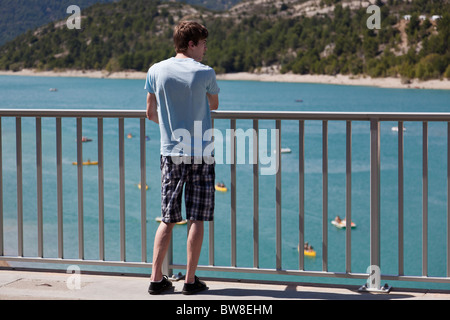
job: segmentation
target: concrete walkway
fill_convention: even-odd
[[[178,300],[182,301],[197,300],[266,300],[327,300],[424,300],[442,299],[450,300],[450,292],[439,292],[426,290],[394,289],[388,294],[381,294],[359,293],[356,286],[339,286],[290,283],[275,283],[248,281],[232,281],[202,278],[207,284],[210,289],[196,295],[186,296],[181,293],[183,281],[173,282],[176,290],[157,296],[152,296],[147,293],[149,282],[148,277],[82,274],[81,275],[52,272],[43,272],[8,270],[2,269],[0,273],[0,300],[112,300]]]

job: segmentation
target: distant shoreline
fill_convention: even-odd
[[[384,78],[373,78],[361,76],[335,75],[337,76],[323,75],[304,75],[290,74],[268,73],[255,73],[242,72],[238,73],[218,74],[217,80],[248,81],[275,82],[300,83],[312,83],[342,85],[369,86],[387,88],[435,89],[446,90],[450,90],[450,80],[447,79],[443,80],[436,79],[434,80],[422,81],[415,79],[411,80],[410,83],[402,83],[401,79],[392,77]],[[106,71],[86,71],[76,70],[54,71],[38,71],[31,69],[25,69],[17,72],[9,71],[0,71],[0,75],[32,76],[55,77],[77,77],[94,78],[117,79],[145,79],[147,72],[127,71],[123,71],[110,73]]]

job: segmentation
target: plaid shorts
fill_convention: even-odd
[[[196,164],[192,158],[191,164],[183,163],[175,164],[171,156],[161,156],[160,164],[161,172],[161,201],[162,221],[169,223],[179,222],[182,220],[181,207],[183,188],[185,184],[185,195],[186,219],[190,220],[213,221],[215,197],[215,189],[214,185],[215,177],[215,163],[210,164],[204,163]]]

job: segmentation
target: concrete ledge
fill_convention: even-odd
[[[393,289],[390,294],[381,294],[359,293],[356,286],[344,286],[310,285],[291,283],[286,284],[249,281],[231,281],[203,278],[210,289],[196,295],[188,296],[182,294],[183,281],[173,282],[175,291],[155,296],[147,294],[149,279],[146,277],[84,274],[76,275],[53,272],[22,271],[3,269],[0,273],[0,300],[128,300],[228,300],[350,300],[431,300],[438,299],[450,300],[450,292],[434,292],[426,290]]]

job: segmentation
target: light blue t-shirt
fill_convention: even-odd
[[[212,68],[190,58],[181,59],[173,57],[155,64],[148,71],[145,86],[147,91],[156,95],[159,125],[161,136],[161,155],[166,156],[180,155],[187,156],[204,156],[203,151],[211,142],[210,132],[212,128],[210,111],[206,93],[213,94],[218,94],[220,90],[217,84],[215,72]]]

